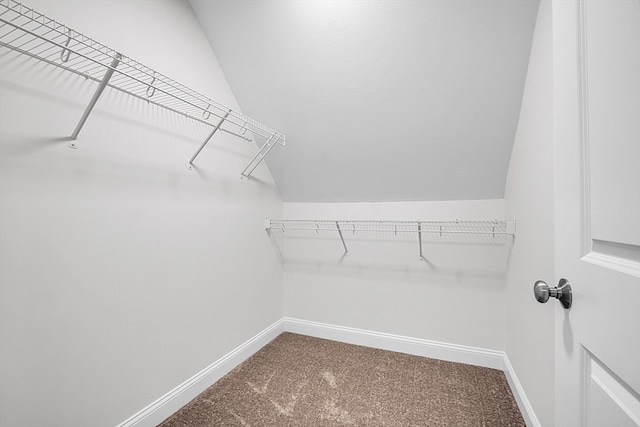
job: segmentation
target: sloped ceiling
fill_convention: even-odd
[[[313,1],[309,0],[190,1],[244,113],[287,135],[287,147],[275,147],[267,161],[284,201],[379,201],[489,199],[502,198],[521,102],[538,4],[538,0]]]

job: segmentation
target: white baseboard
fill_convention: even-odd
[[[154,427],[174,413],[248,358],[259,350],[283,332],[283,318],[253,337],[212,364],[172,390],[131,417],[117,426],[119,427]]]
[[[284,317],[283,321],[284,331],[342,342],[426,357],[502,370],[505,376],[526,424],[529,427],[541,427],[541,426],[505,352],[445,343],[346,327]]]
[[[517,404],[523,417],[525,422],[528,427],[542,427],[529,401],[510,361],[507,355],[504,353],[504,366],[503,371],[511,389]]]
[[[502,370],[504,353],[501,351],[491,350],[427,340],[352,328],[309,321],[284,317],[284,331],[342,342],[426,357]]]
[[[163,396],[117,426],[118,427],[154,427],[178,410],[279,335],[284,331],[358,345],[455,362],[503,370],[519,408],[528,427],[541,427],[508,358],[504,352],[427,340],[297,319],[284,317]]]

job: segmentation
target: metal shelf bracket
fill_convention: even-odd
[[[348,250],[342,233],[340,226],[338,221],[335,221],[336,227],[341,240],[343,246],[345,251],[345,255],[348,254]]]
[[[250,175],[265,158],[278,142],[281,136],[274,131],[252,159],[245,169],[241,173],[242,177],[250,178]]]
[[[112,76],[122,57],[121,53],[117,53],[111,63],[92,98],[70,138],[70,142],[69,144],[70,148],[77,148],[75,141],[79,133],[102,93],[107,86]]]
[[[418,231],[419,251],[419,258],[421,261],[425,259],[423,255],[422,235],[422,228],[421,223],[422,222],[418,221],[417,226]]]
[[[213,136],[220,128],[223,123],[227,118],[231,112],[231,110],[229,110],[214,128],[212,131],[197,150],[189,161],[190,169],[193,164],[193,162],[202,150]]]
[[[184,85],[125,55],[14,0],[0,0],[0,46],[20,54],[96,82],[99,86],[70,138],[70,148],[76,148],[76,140],[89,115],[106,87],[117,90],[130,96],[181,115],[214,129],[190,161],[190,166],[201,150],[218,130],[251,142],[256,135],[268,140],[250,164],[242,173],[247,178],[276,144],[285,145],[285,135]],[[213,124],[213,116],[223,121]]]

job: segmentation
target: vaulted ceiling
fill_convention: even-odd
[[[267,163],[285,201],[378,201],[488,199],[502,198],[521,102],[538,4],[538,0],[430,0],[416,1],[246,0],[191,0],[191,3],[244,113],[287,135],[287,146],[273,149]]]

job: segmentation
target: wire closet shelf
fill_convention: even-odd
[[[341,240],[345,253],[349,253],[343,233],[349,232],[353,233],[370,232],[392,233],[396,235],[405,233],[417,234],[418,239],[420,259],[424,259],[422,247],[422,234],[436,234],[440,236],[454,234],[468,234],[488,236],[492,238],[499,236],[510,236],[515,237],[516,221],[485,220],[461,221],[457,220],[449,221],[426,221],[421,220],[409,221],[361,220],[291,220],[287,219],[275,220],[267,218],[265,222],[265,229],[269,232],[276,230],[283,232],[299,230],[321,232],[332,232],[337,233]]]
[[[189,161],[190,166],[200,152],[218,130],[223,131],[251,142],[250,133],[267,139],[241,175],[248,177],[276,145],[286,145],[285,135],[270,128],[144,65],[89,37],[13,0],[0,0],[0,46],[6,48],[99,83],[98,88],[71,137],[70,147],[76,148],[75,140],[103,90],[108,87],[213,127],[212,131]]]

